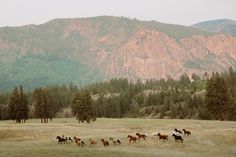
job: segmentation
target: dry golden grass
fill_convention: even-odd
[[[220,121],[179,120],[168,120],[146,119],[97,119],[97,121],[90,124],[80,124],[74,119],[63,119],[55,119],[48,124],[40,124],[38,119],[29,120],[24,124],[16,124],[12,121],[0,121],[0,157],[44,157],[48,156],[59,157],[72,157],[76,156],[83,157],[140,157],[157,157],[167,157],[171,156],[184,157],[212,156],[217,157],[236,157],[236,122]],[[70,137],[77,136],[83,139],[87,144],[84,148],[80,148],[74,143],[62,144],[58,144],[56,138],[57,135],[61,136],[63,134]],[[171,136],[171,133],[174,128],[184,128],[192,132],[192,136],[184,136],[184,144],[176,143]],[[128,143],[127,136],[129,134],[135,135],[136,132],[145,133],[148,137],[146,141],[140,141],[135,144]],[[108,148],[104,148],[100,140],[103,138],[109,141],[109,137],[118,138],[122,141],[121,146],[112,146]],[[169,140],[165,142],[157,140],[157,137],[152,136],[152,132],[160,132],[169,135]],[[89,138],[97,140],[99,145],[90,147],[88,142]]]

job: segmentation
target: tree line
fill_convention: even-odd
[[[29,118],[39,118],[42,123],[46,123],[53,118],[58,116],[57,114],[64,111],[65,107],[69,109],[70,113],[65,113],[65,116],[73,116],[77,118],[79,122],[88,122],[96,120],[96,117],[121,118],[126,117],[147,117],[154,118],[205,119],[236,120],[236,73],[231,67],[227,72],[221,73],[214,72],[211,74],[205,73],[203,77],[194,74],[190,77],[186,74],[181,75],[180,80],[175,80],[171,78],[156,80],[152,79],[145,82],[138,80],[135,82],[130,82],[126,79],[113,79],[103,82],[94,83],[84,87],[80,88],[73,84],[65,85],[58,85],[36,88],[31,91],[25,92],[22,86],[16,87],[10,92],[0,92],[0,120],[12,119],[18,123],[23,123]]]

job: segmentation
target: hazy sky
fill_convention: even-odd
[[[186,25],[191,25],[197,22],[201,21],[224,18],[236,20],[236,0],[0,0],[0,26],[16,26],[30,24],[39,24],[44,23],[54,18],[62,18],[85,17],[105,15],[119,16],[134,17],[141,20],[154,20],[162,22]]]

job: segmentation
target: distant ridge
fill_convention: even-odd
[[[55,84],[67,84],[71,82],[81,86],[94,82],[101,81],[112,78],[127,78],[130,80],[135,80],[139,79],[143,80],[155,78],[156,79],[171,77],[178,78],[181,74],[186,73],[190,75],[194,73],[201,75],[205,72],[218,71],[225,71],[229,66],[236,67],[236,37],[232,36],[228,33],[219,34],[202,30],[196,26],[191,27],[171,24],[166,24],[154,21],[142,21],[122,17],[104,16],[99,17],[62,19],[55,19],[43,24],[37,25],[29,25],[18,27],[0,27],[0,90],[6,90],[11,88],[15,85],[21,84],[29,89],[40,86]],[[203,23],[197,25],[206,25]]]
[[[226,33],[236,36],[236,21],[227,19],[217,19],[219,20],[206,21],[198,23],[192,26],[194,28],[201,29],[199,30],[215,33]]]

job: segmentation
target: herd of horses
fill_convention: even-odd
[[[87,144],[80,138],[74,136],[73,140],[71,137],[65,137],[64,134],[61,138],[61,136],[57,136],[56,139],[57,139],[59,144],[65,144],[69,142],[75,142],[78,146],[83,147]],[[175,140],[177,142],[183,143],[184,139],[183,139],[182,135],[187,135],[187,136],[191,135],[191,132],[186,130],[187,129],[183,129],[183,133],[182,131],[175,128],[172,134],[172,136]],[[144,134],[136,133],[135,136],[129,135],[127,137],[129,143],[135,143],[138,141],[142,140],[146,140],[147,136]],[[106,147],[110,146],[110,143],[113,143],[113,145],[121,145],[121,141],[120,139],[116,139],[110,136],[109,141],[102,138],[101,141],[101,142],[105,148]],[[153,136],[155,136],[159,137],[159,140],[163,140],[164,142],[168,140],[168,135],[163,134],[159,133],[153,133]],[[94,139],[89,139],[89,141],[88,141],[90,146],[98,145],[98,141],[97,141]]]

